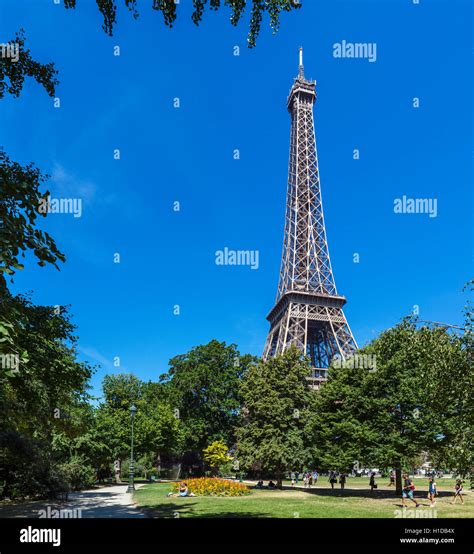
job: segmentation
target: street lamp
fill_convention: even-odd
[[[129,484],[127,490],[128,493],[131,493],[135,491],[134,482],[134,469],[133,446],[133,441],[134,419],[137,409],[133,403],[130,407],[131,425],[131,452],[129,470]]]

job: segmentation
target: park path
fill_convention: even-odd
[[[131,494],[127,493],[127,484],[103,487],[69,494],[68,502],[55,502],[41,501],[18,505],[13,505],[0,508],[0,517],[12,517],[16,518],[29,517],[39,517],[42,510],[74,510],[71,517],[90,518],[145,518],[146,516],[138,509],[134,505]],[[137,489],[143,485],[136,485]]]

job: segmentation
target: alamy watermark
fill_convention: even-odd
[[[376,363],[376,354],[355,354],[351,356],[344,358],[339,354],[336,354],[332,359],[332,366],[336,368],[362,369],[366,369],[370,372],[374,372],[377,368]]]
[[[438,213],[437,204],[437,198],[408,198],[405,194],[400,198],[394,199],[394,213],[399,214],[427,214],[431,218],[436,218]]]
[[[75,519],[82,518],[82,508],[64,509],[65,508],[58,509],[48,506],[44,509],[38,510],[38,518],[55,519]]]
[[[367,59],[371,64],[377,60],[377,43],[354,43],[343,40],[341,42],[333,44],[333,57],[336,58],[359,59]]]
[[[226,247],[222,250],[217,250],[215,253],[215,261],[216,265],[248,266],[253,270],[257,270],[259,267],[259,250],[233,250]]]
[[[0,354],[0,367],[4,370],[12,371],[15,372],[19,372],[20,358],[18,354]]]
[[[20,47],[19,43],[13,42],[9,43],[0,43],[0,54],[1,58],[10,60],[15,63],[19,61],[20,51]]]
[[[82,215],[82,198],[55,198],[48,196],[45,198],[41,199],[38,211],[43,214],[51,213],[56,214],[58,213],[63,214],[73,214],[74,218],[80,218]]]
[[[394,509],[394,518],[426,519],[437,518],[438,516],[436,509]]]
[[[30,525],[26,528],[20,529],[20,535],[19,539],[21,543],[52,543],[53,546],[61,546],[61,529],[35,528]]]

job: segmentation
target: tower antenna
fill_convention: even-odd
[[[300,47],[299,50],[299,77],[303,78],[304,76],[303,56],[303,47]]]

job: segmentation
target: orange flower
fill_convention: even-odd
[[[204,477],[202,478],[192,478],[184,480],[186,481],[189,491],[199,496],[239,496],[249,494],[250,492],[249,488],[244,484],[219,478],[214,478]],[[178,492],[181,481],[173,483],[173,490]]]

